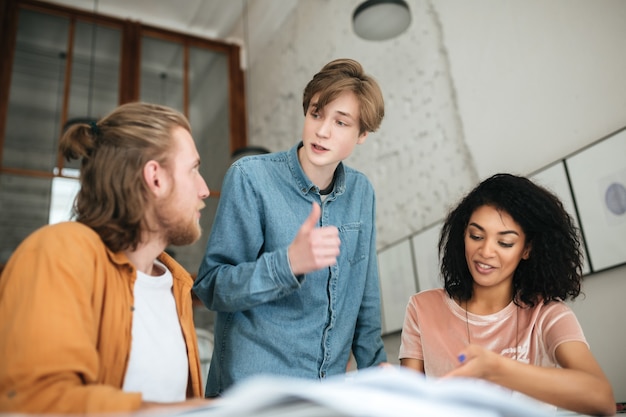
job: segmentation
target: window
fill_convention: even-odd
[[[219,195],[219,189],[233,151],[246,145],[245,101],[243,87],[243,74],[239,64],[239,46],[146,26],[142,24],[30,0],[8,0],[0,8],[0,46],[7,52],[0,65],[0,236],[0,265],[5,263],[14,249],[28,234],[47,223],[65,219],[77,189],[76,173],[79,166],[77,160],[69,164],[57,155],[58,141],[64,127],[74,120],[99,119],[123,102],[139,100],[164,104],[183,112],[190,120],[193,135],[202,159],[202,173],[212,192],[202,219],[204,232],[202,240],[189,247],[169,249],[189,271],[195,272],[203,253]]]

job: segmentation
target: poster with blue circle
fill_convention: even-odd
[[[573,194],[579,212],[581,225],[588,248],[592,271],[599,271],[626,263],[626,127],[606,137],[566,159],[565,163],[569,172]]]

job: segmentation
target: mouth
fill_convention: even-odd
[[[495,269],[495,268],[496,267],[476,261],[474,263],[476,267],[476,268],[479,272],[486,273],[491,271]]]
[[[311,145],[314,150],[321,151],[328,151],[328,149],[317,144],[313,143]]]

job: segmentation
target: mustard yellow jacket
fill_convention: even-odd
[[[59,413],[119,412],[137,410],[141,404],[141,394],[121,391],[130,353],[133,292],[136,270],[124,254],[111,252],[92,229],[75,221],[42,227],[22,242],[9,260],[0,277],[0,412]],[[187,272],[164,252],[159,258],[171,271],[174,278],[173,289],[182,330],[187,346],[189,365],[188,397],[202,397],[200,367],[190,291],[194,281]]]

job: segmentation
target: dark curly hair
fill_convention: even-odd
[[[582,255],[578,230],[575,226],[571,217],[565,210],[559,198],[549,191],[524,177],[501,173],[485,180],[465,196],[457,206],[449,212],[441,231],[438,247],[444,286],[449,296],[460,301],[468,301],[473,295],[473,279],[466,261],[464,237],[469,220],[474,211],[486,204],[510,215],[526,234],[525,246],[532,248],[528,260],[522,259],[515,270],[513,280],[514,300],[517,305],[525,304],[532,306],[542,301],[546,303],[555,300],[575,299],[581,292],[582,266]]]

